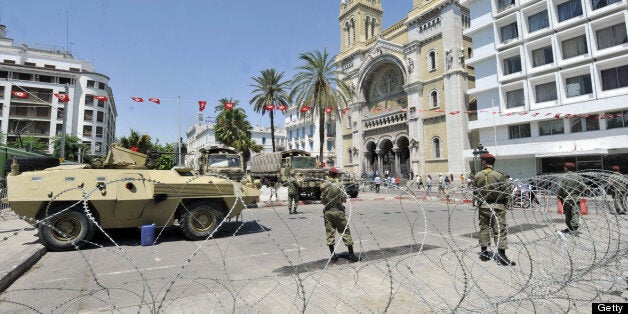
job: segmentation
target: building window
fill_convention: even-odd
[[[535,86],[535,91],[536,93],[535,98],[537,103],[549,101],[557,100],[557,94],[556,83],[557,82],[553,81],[548,83],[540,84]]]
[[[36,66],[36,64],[32,62],[24,62],[24,65],[27,66],[34,66],[32,67]]]
[[[296,138],[299,139],[300,137],[300,129],[298,128],[296,128]]]
[[[68,77],[59,77],[59,84],[64,85],[62,84],[66,84],[73,85],[73,79]]]
[[[579,16],[583,15],[581,0],[572,0],[562,3],[557,6],[558,15],[559,23],[569,19]]]
[[[266,143],[266,137],[262,137],[262,145],[265,145]]]
[[[549,27],[549,22],[547,10],[544,10],[544,11],[534,14],[528,17],[528,28],[530,33],[534,32],[535,31]]]
[[[606,120],[606,128],[609,129],[628,127],[628,109],[623,111],[612,112],[605,115],[609,116]]]
[[[562,41],[563,59],[567,59],[588,53],[588,49],[585,35],[581,35],[573,38]]]
[[[83,136],[87,136],[91,137],[92,135],[92,126],[86,125],[84,125],[83,128]]]
[[[291,130],[289,130],[289,140],[291,141],[293,137],[293,131]]]
[[[432,109],[437,108],[439,107],[438,96],[438,92],[435,90],[434,90],[430,92],[430,108]]]
[[[467,52],[467,54],[468,58],[472,58],[472,53],[473,51],[471,47],[468,47]]]
[[[531,127],[529,123],[524,123],[526,124],[521,124],[509,126],[509,139],[512,139],[527,138],[531,137]]]
[[[45,68],[51,69],[55,69],[57,67],[54,65],[45,64],[44,67]]]
[[[77,68],[70,67],[69,70],[73,72],[80,72],[80,70],[81,69]]]
[[[596,41],[599,50],[622,44],[628,42],[628,40],[625,23],[621,23],[605,28],[596,31]]]
[[[524,92],[523,89],[520,89],[512,91],[506,92],[506,108],[512,108],[524,106],[525,104]]]
[[[554,62],[553,56],[552,47],[550,44],[549,46],[543,47],[532,51],[532,57],[533,67],[536,67],[552,63]]]
[[[519,55],[517,55],[503,60],[504,71],[504,75],[507,75],[518,72],[521,72],[522,69],[521,64],[521,59]]]
[[[570,132],[573,133],[592,131],[599,130],[599,121],[596,115],[583,118],[582,117],[570,118],[569,120],[570,128]]]
[[[441,154],[440,147],[441,142],[439,138],[437,137],[436,137],[432,139],[432,157],[435,158],[441,158]]]
[[[350,147],[347,152],[348,154],[348,163],[351,164],[353,163],[353,159],[352,150]]]
[[[602,87],[603,91],[609,90],[626,87],[628,86],[628,65],[618,67],[604,70],[601,71]]]
[[[313,142],[311,142],[309,143],[310,151],[313,151]]]
[[[101,138],[103,137],[103,127],[96,127],[96,137]]]
[[[95,85],[95,81],[91,80],[88,80],[87,83],[87,87],[94,87]]]
[[[497,4],[498,10],[498,11],[502,11],[506,9],[515,4],[515,1],[513,0],[498,0],[498,6]]]
[[[620,0],[591,0],[593,10],[596,10],[607,6],[614,3],[620,2]]]
[[[309,135],[311,138],[314,134],[314,125],[310,125]]]
[[[428,61],[429,69],[430,71],[434,71],[436,68],[436,58],[437,58],[435,50],[431,50],[428,55]]]
[[[91,110],[85,110],[84,113],[84,120],[87,121],[92,121],[93,119],[93,111]]]
[[[563,134],[564,132],[564,123],[562,119],[554,119],[556,120],[540,121],[539,124],[539,135],[542,136],[550,135]]]
[[[104,112],[98,111],[97,112],[97,122],[103,122],[104,120]]]
[[[505,43],[511,40],[518,38],[518,34],[517,23],[515,22],[508,25],[504,26],[500,28],[501,39],[501,43]]]
[[[8,64],[16,64],[16,61],[14,60],[5,59],[3,62],[3,63]]]
[[[94,103],[94,96],[92,95],[86,95],[85,98],[85,105],[93,105]]]
[[[333,144],[332,140],[328,140],[327,143],[327,151],[331,151],[333,146]]]
[[[566,78],[566,93],[567,97],[572,97],[584,95],[592,93],[592,86],[591,79],[589,74],[582,75],[568,78]]]
[[[351,117],[348,113],[347,116],[347,128],[351,128],[352,126],[352,122]]]

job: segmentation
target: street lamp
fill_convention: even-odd
[[[474,157],[474,167],[475,172],[478,172],[480,167],[479,163],[478,162],[483,154],[486,154],[490,152],[480,143],[479,143],[478,147],[474,148],[472,153]]]

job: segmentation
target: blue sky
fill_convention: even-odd
[[[109,77],[118,111],[116,137],[127,136],[130,128],[149,135],[163,143],[176,141],[178,136],[177,117],[177,96],[181,96],[181,134],[185,139],[185,130],[195,122],[199,113],[197,100],[205,100],[209,103],[203,114],[212,116],[217,100],[224,97],[238,99],[247,112],[251,124],[269,126],[269,118],[254,112],[250,106],[252,77],[258,76],[263,69],[274,68],[291,78],[299,64],[298,54],[324,48],[333,56],[339,51],[339,0],[270,0],[264,1],[234,0],[117,0],[1,0],[2,14],[0,23],[7,26],[7,37],[14,39],[16,44],[24,43],[38,47],[70,48],[76,58],[90,61],[97,71]],[[383,26],[388,27],[407,15],[412,6],[412,0],[388,0],[383,2],[384,15]],[[150,97],[161,98],[161,105],[145,101]],[[135,103],[129,97],[144,97],[145,103]],[[276,122],[283,126],[283,115],[276,115]],[[66,14],[70,20],[66,28]]]

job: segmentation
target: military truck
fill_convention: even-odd
[[[252,157],[250,164],[250,173],[253,178],[261,181],[261,184],[270,185],[284,184],[290,176],[296,177],[299,186],[299,190],[301,194],[309,195],[317,199],[320,198],[321,191],[320,186],[325,178],[325,171],[318,166],[316,158],[311,156],[310,152],[296,149],[272,153],[259,154]]]
[[[170,170],[151,170],[146,167],[147,155],[113,144],[98,169],[82,165],[62,165],[39,171],[19,173],[19,164],[14,163],[7,178],[8,192],[5,200],[16,214],[35,221],[38,227],[40,241],[51,250],[69,250],[86,245],[97,229],[108,229],[138,227],[153,223],[159,227],[179,224],[185,236],[191,240],[205,239],[214,232],[224,219],[236,217],[248,204],[258,199],[261,191],[214,176],[200,176],[188,168],[174,168]]]
[[[244,169],[241,154],[238,153],[235,148],[224,146],[213,146],[206,149],[204,148],[199,150],[201,155],[198,161],[200,174],[211,175],[215,175],[225,177],[235,181],[241,181],[244,175]]]

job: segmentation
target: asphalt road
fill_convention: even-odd
[[[347,205],[356,252],[360,254],[362,261],[351,265],[343,258],[330,265],[320,204],[301,205],[297,215],[288,215],[286,206],[249,209],[243,213],[243,222],[226,222],[217,237],[203,241],[186,241],[178,227],[160,229],[157,245],[144,247],[140,245],[140,231],[135,229],[110,230],[107,235],[99,235],[95,240],[98,245],[80,251],[62,252],[49,252],[28,272],[7,289],[0,300],[0,312],[22,311],[67,312],[119,311],[127,312],[205,312],[211,309],[218,312],[250,310],[265,312],[300,312],[304,307],[315,312],[381,310],[430,311],[435,309],[431,301],[415,302],[432,293],[435,299],[453,288],[450,278],[456,277],[456,263],[470,263],[472,269],[477,262],[476,213],[468,204],[420,203],[409,200],[353,202]],[[553,225],[561,220],[546,221],[547,215],[539,210],[519,210],[510,212],[511,234],[532,232],[536,238],[543,238],[555,231]],[[411,292],[425,279],[431,290],[418,297]],[[406,281],[417,273],[415,266],[423,263],[431,270],[417,279]],[[507,268],[484,263],[496,277],[507,273]],[[347,249],[337,236],[337,252],[343,252]],[[337,289],[347,284],[353,288],[342,292]],[[501,284],[495,284],[494,291],[499,295]],[[393,290],[400,291],[391,304]]]

